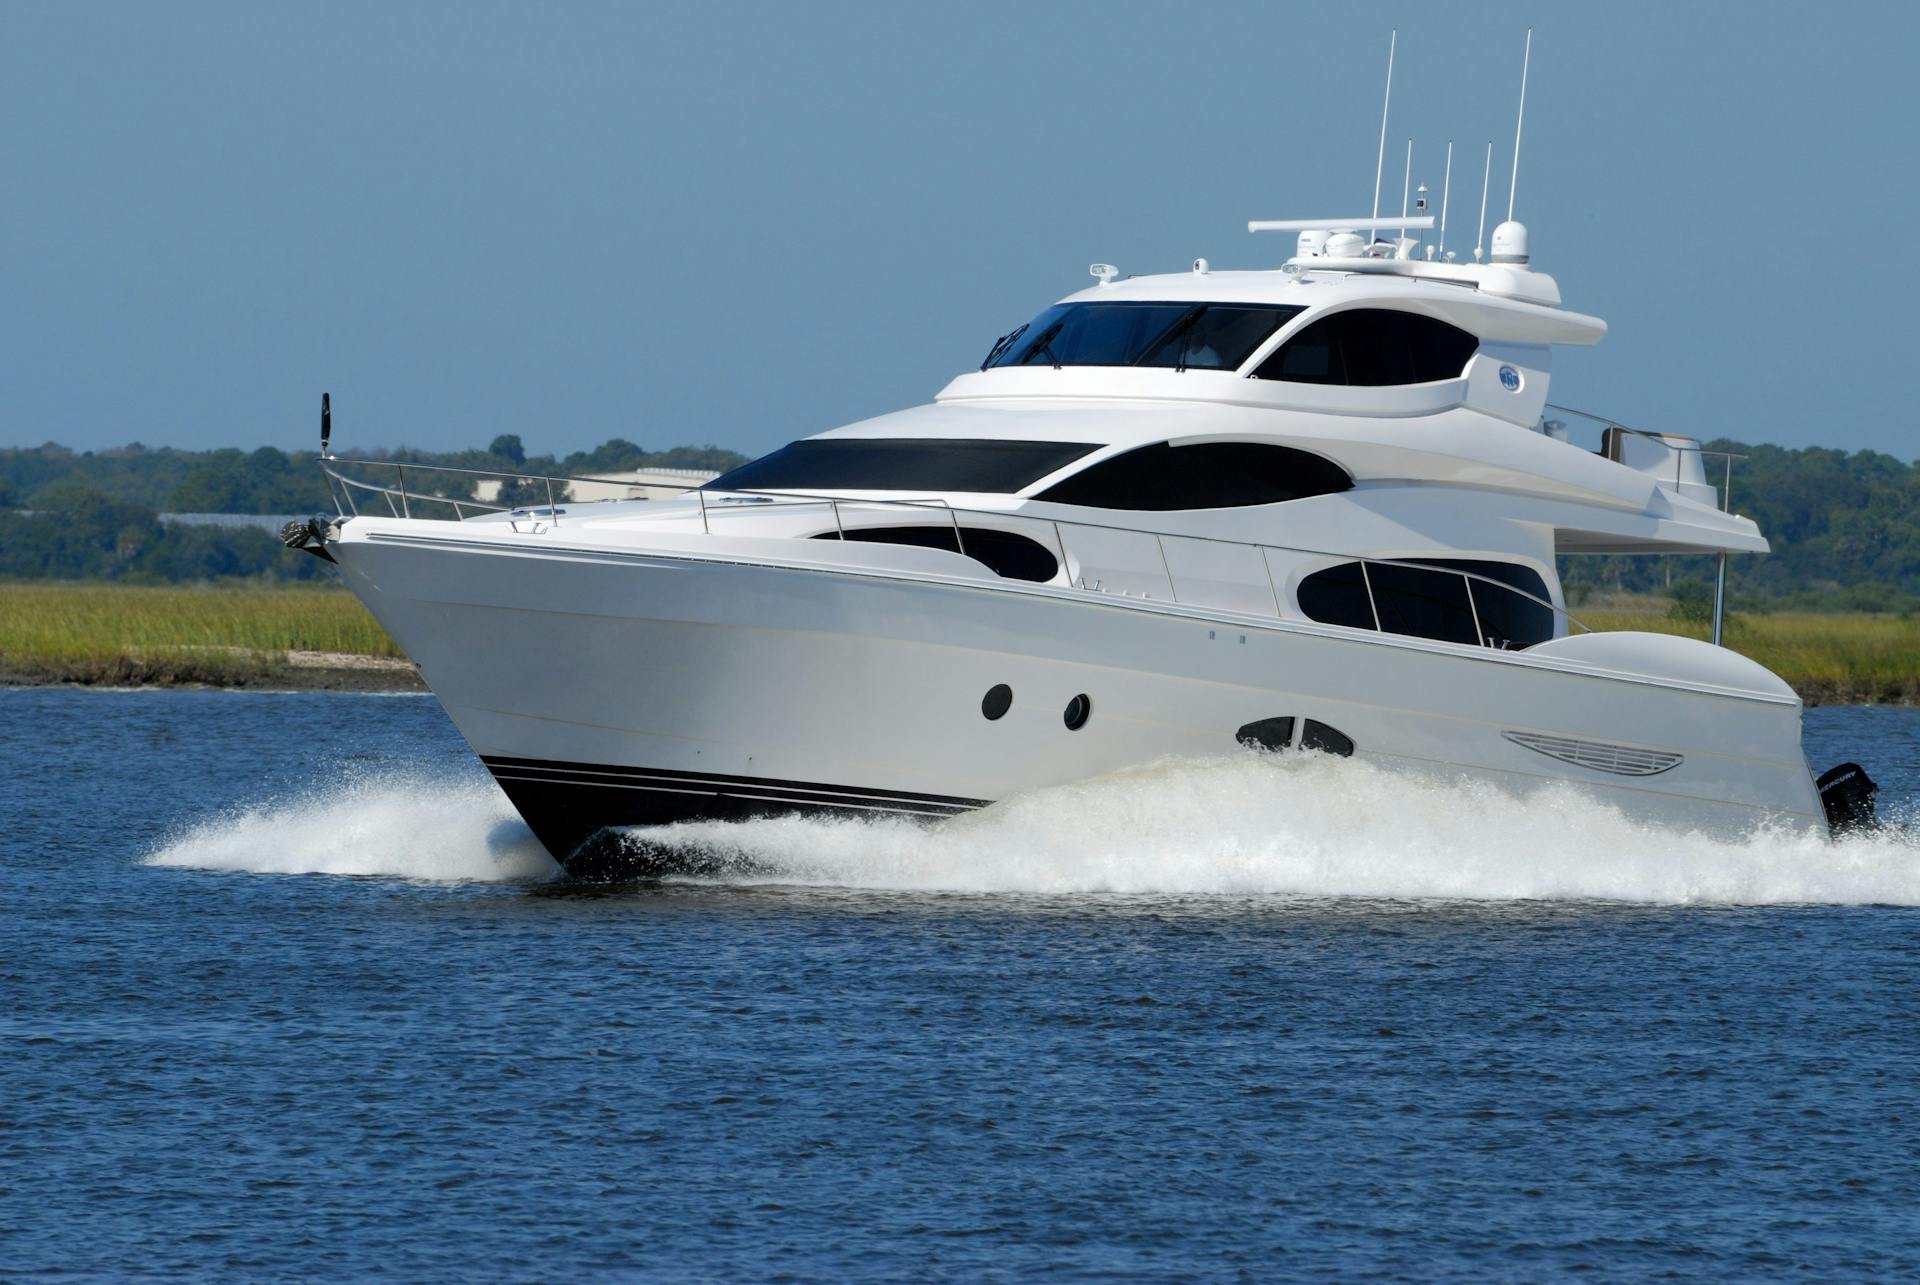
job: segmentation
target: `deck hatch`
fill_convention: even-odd
[[[1683,754],[1624,745],[1533,733],[1506,731],[1501,734],[1515,744],[1561,761],[1595,770],[1619,775],[1650,776],[1665,772],[1682,762]]]

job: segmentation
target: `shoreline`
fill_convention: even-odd
[[[122,656],[113,661],[69,668],[20,669],[0,657],[0,688],[54,687],[123,690],[173,689],[428,694],[430,690],[411,661],[340,653],[299,652],[282,656],[156,657]],[[1843,705],[1920,708],[1920,679],[1899,686],[1857,685],[1819,681],[1793,685],[1807,707]]]
[[[332,691],[354,693],[427,693],[429,689],[410,660],[324,652],[250,653],[220,649],[210,654],[126,655],[74,665],[24,668],[0,656],[0,688],[62,687],[113,690],[181,689],[283,691]]]

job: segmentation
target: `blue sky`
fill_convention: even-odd
[[[711,442],[754,453],[836,424],[927,399],[1003,331],[1085,282],[1096,259],[1132,272],[1278,265],[1288,239],[1246,235],[1245,219],[1356,213],[1370,202],[1387,29],[1401,29],[1386,187],[1397,201],[1403,140],[1416,137],[1415,177],[1438,189],[1445,140],[1457,140],[1452,245],[1470,249],[1483,144],[1495,140],[1495,210],[1503,204],[1524,28],[1536,29],[1518,212],[1571,306],[1610,321],[1602,346],[1561,354],[1554,399],[1671,431],[1917,454],[1911,387],[1916,260],[1911,240],[1920,6],[1720,4],[1083,4],[77,4],[0,0],[0,445],[310,446],[320,390],[333,392],[339,443],[449,448],[518,432],[533,451],[571,451],[619,435],[652,447]]]

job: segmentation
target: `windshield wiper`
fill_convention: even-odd
[[[1190,311],[1165,332],[1159,340],[1149,346],[1133,364],[1137,366],[1147,364],[1150,358],[1161,352],[1169,342],[1180,341],[1180,350],[1174,368],[1178,373],[1186,369],[1187,349],[1187,339],[1198,321],[1207,310],[1207,305],[1200,305]]]
[[[1027,365],[1034,356],[1044,353],[1048,355],[1055,369],[1059,369],[1062,364],[1057,355],[1052,352],[1051,341],[1058,336],[1064,325],[1063,320],[1056,322],[1048,328],[1028,347],[1019,364]]]
[[[984,371],[1009,349],[1029,327],[1030,323],[1024,323],[996,340],[979,369]]]

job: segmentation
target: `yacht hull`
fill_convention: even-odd
[[[814,811],[850,816],[947,817],[1027,789],[1084,779],[1165,756],[1234,753],[1245,725],[1291,718],[1295,746],[1312,720],[1373,764],[1525,789],[1570,780],[1633,816],[1727,834],[1770,821],[1824,827],[1799,742],[1798,701],[1565,669],[1507,653],[1253,618],[1073,590],[792,565],[735,550],[723,558],[563,546],[552,534],[523,541],[463,538],[459,525],[353,521],[333,548],[347,582],[413,659],[457,726],[546,847],[563,862],[604,828]],[[1628,772],[1565,760],[1564,742],[1626,751]],[[988,693],[1004,685],[1012,699],[997,719]],[[1068,726],[1076,697],[1091,705],[1082,727]]]

